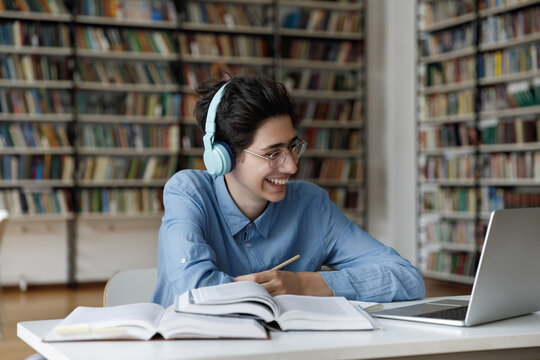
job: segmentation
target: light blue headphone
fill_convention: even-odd
[[[224,175],[233,169],[235,162],[234,154],[229,145],[224,142],[219,141],[214,143],[215,132],[216,128],[215,120],[217,109],[224,91],[224,90],[228,83],[225,83],[216,93],[213,97],[208,108],[205,127],[205,134],[203,138],[204,149],[203,160],[208,172],[213,175],[219,176]]]

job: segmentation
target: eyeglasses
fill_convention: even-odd
[[[289,151],[280,150],[273,153],[269,156],[265,156],[257,154],[245,149],[243,151],[247,153],[258,157],[264,159],[268,160],[270,168],[277,168],[281,166],[284,162],[289,152],[296,164],[305,150],[307,143],[303,140],[299,139],[289,146]]]

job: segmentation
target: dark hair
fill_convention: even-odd
[[[256,131],[267,118],[283,115],[291,116],[292,124],[295,129],[300,125],[300,119],[294,109],[293,101],[284,85],[267,77],[259,76],[250,76],[248,77],[234,77],[225,81],[212,80],[199,85],[196,90],[200,97],[195,107],[194,113],[199,125],[204,133],[208,107],[214,95],[224,84],[228,82],[216,112],[216,129],[214,141],[222,141],[227,143],[236,156],[251,144]]]

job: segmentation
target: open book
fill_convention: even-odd
[[[167,311],[160,305],[152,303],[138,303],[106,307],[87,307],[79,306],[46,335],[43,341],[67,341],[90,340],[121,339],[149,340],[158,333],[166,339],[209,338],[239,338],[268,339],[268,331],[254,319],[222,317],[180,313],[173,311],[171,306]]]
[[[349,301],[342,297],[325,297],[290,295],[280,295],[273,297],[265,290],[263,286],[254,282],[242,281],[195,289],[176,297],[175,304],[175,310],[181,312],[216,315],[250,316],[270,323],[275,321],[279,326],[281,330],[370,330],[376,327],[371,317],[360,307],[352,305]]]

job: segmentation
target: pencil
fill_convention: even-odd
[[[278,270],[291,263],[295,261],[300,258],[300,256],[299,254],[287,260],[271,269],[272,270]]]

